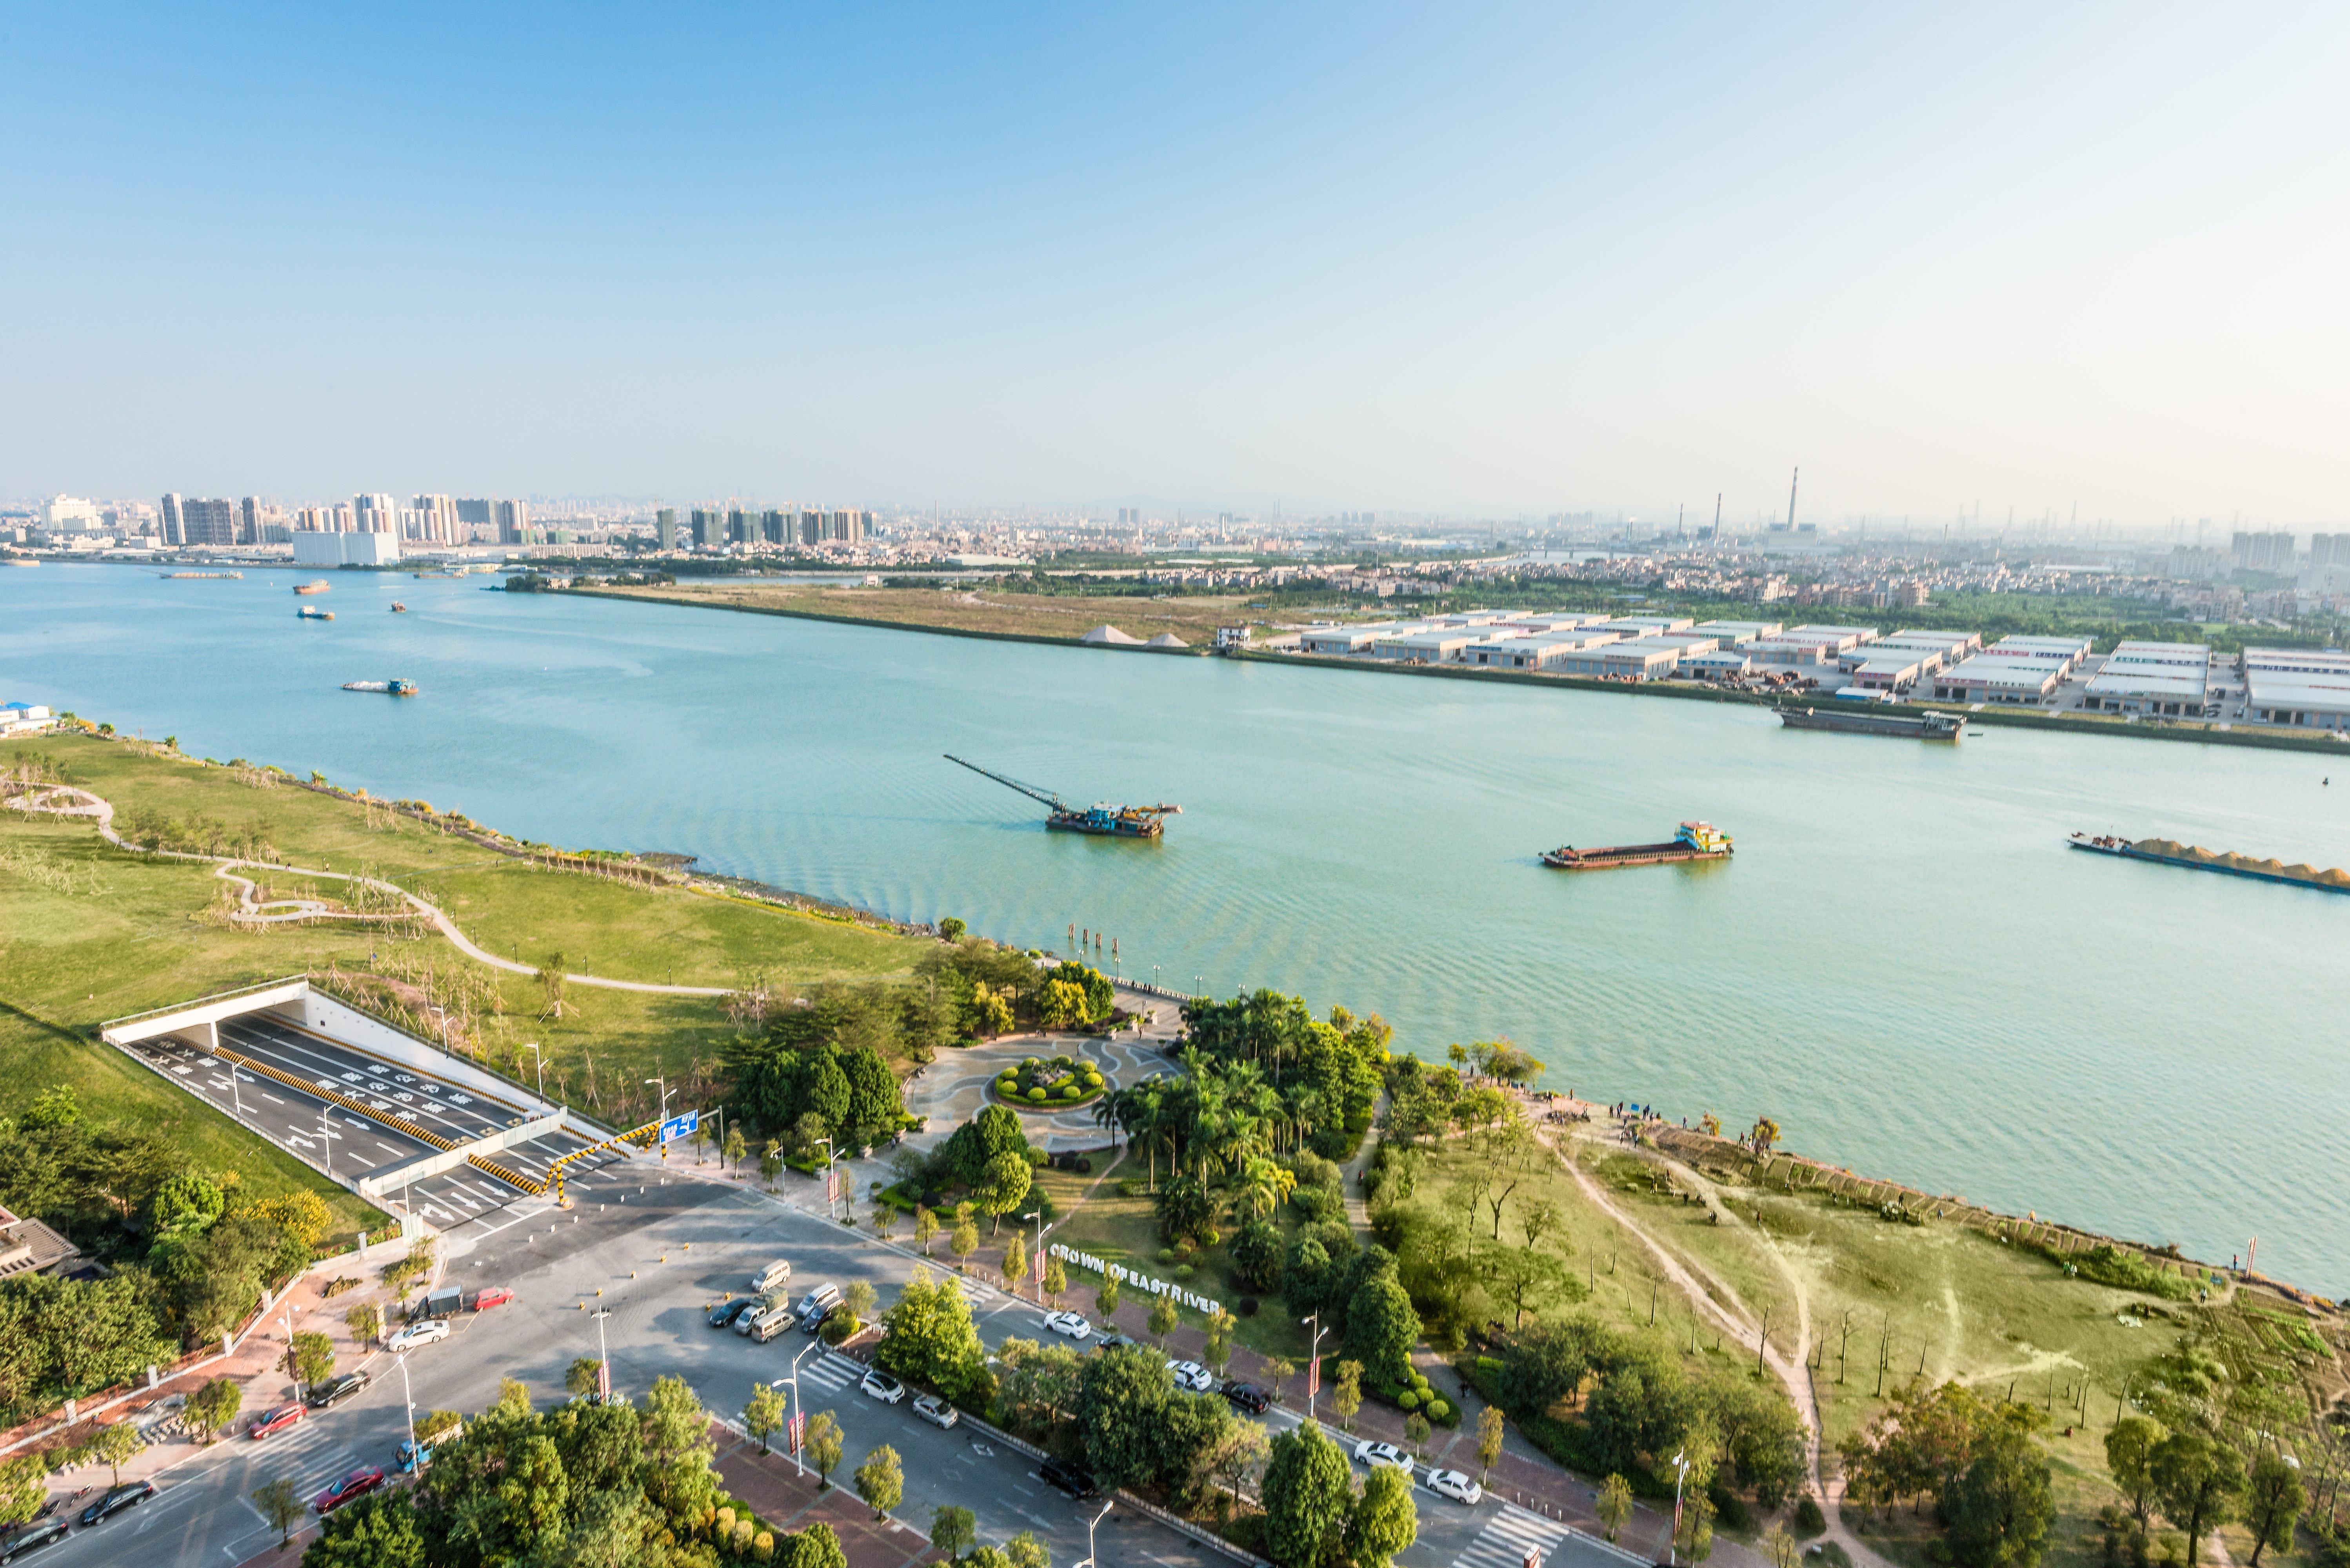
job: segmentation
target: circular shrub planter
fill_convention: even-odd
[[[1057,1112],[1086,1105],[1107,1092],[1107,1085],[1100,1072],[1090,1064],[1065,1056],[1048,1059],[1030,1056],[1015,1067],[1005,1067],[988,1085],[992,1099],[1015,1109]]]
[[[1244,1295],[1239,1298],[1235,1305],[1238,1315],[1244,1317],[1253,1317],[1259,1311],[1260,1303],[1255,1296]]]
[[[1446,1419],[1451,1412],[1446,1401],[1440,1398],[1430,1401],[1427,1407],[1427,1412],[1430,1419],[1440,1422]]]
[[[1408,1389],[1399,1394],[1397,1403],[1400,1409],[1409,1412],[1417,1408],[1419,1403],[1419,1396],[1414,1391]]]

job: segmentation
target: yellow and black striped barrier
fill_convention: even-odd
[[[566,1167],[572,1162],[627,1142],[636,1141],[641,1147],[649,1147],[650,1140],[658,1133],[661,1123],[655,1121],[561,1157],[550,1167],[549,1175],[556,1204],[563,1205]]]

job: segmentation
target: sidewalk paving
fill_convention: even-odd
[[[758,1446],[714,1421],[709,1429],[718,1450],[714,1464],[725,1488],[780,1535],[821,1521],[830,1525],[839,1539],[850,1568],[909,1568],[912,1564],[946,1561],[921,1532],[892,1517],[878,1521],[854,1491],[837,1486],[821,1491],[815,1474],[796,1475],[791,1457],[782,1452],[760,1453]]]

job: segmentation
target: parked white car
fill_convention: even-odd
[[[1413,1473],[1413,1461],[1393,1444],[1382,1441],[1365,1440],[1357,1445],[1354,1454],[1355,1460],[1368,1467],[1393,1469],[1400,1471],[1409,1479]]]
[[[960,1420],[960,1410],[938,1395],[927,1395],[915,1399],[912,1407],[915,1413],[924,1420],[943,1429],[952,1428]]]
[[[1216,1380],[1211,1372],[1198,1362],[1170,1360],[1167,1365],[1178,1387],[1204,1392],[1214,1389]]]
[[[1461,1471],[1432,1469],[1425,1476],[1424,1484],[1433,1492],[1472,1506],[1481,1501],[1482,1494],[1482,1487],[1477,1481]]]
[[[1093,1327],[1089,1321],[1080,1314],[1073,1312],[1062,1311],[1050,1314],[1045,1319],[1045,1326],[1051,1331],[1063,1334],[1079,1342],[1087,1341],[1093,1336]]]
[[[868,1371],[860,1384],[860,1390],[869,1397],[887,1404],[896,1405],[905,1397],[906,1390],[904,1384],[878,1370]]]
[[[385,1349],[395,1353],[401,1353],[448,1338],[452,1332],[451,1324],[445,1319],[433,1319],[409,1324],[396,1331],[384,1340]]]

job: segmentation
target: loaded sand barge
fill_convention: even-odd
[[[1657,844],[1604,846],[1582,849],[1568,846],[1544,854],[1544,863],[1555,867],[1579,870],[1729,858],[1732,853],[1732,839],[1706,822],[1686,821],[1680,824],[1674,840]]]

